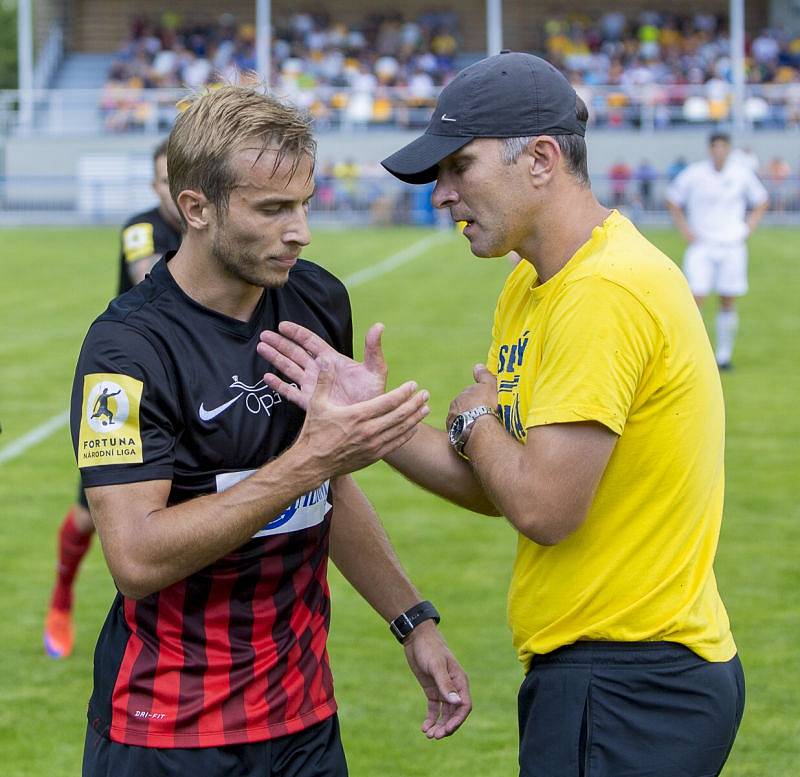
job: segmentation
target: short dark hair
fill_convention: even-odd
[[[728,133],[720,131],[716,131],[711,134],[709,138],[709,145],[713,145],[716,141],[722,141],[730,145],[731,143],[731,137]]]
[[[587,149],[584,136],[577,134],[552,136],[559,146],[567,169],[581,185],[589,187],[590,183],[588,171]],[[535,136],[516,138],[504,138],[503,161],[509,164],[513,164]],[[579,121],[584,123],[588,121],[588,109],[583,100],[576,94],[576,117]]]

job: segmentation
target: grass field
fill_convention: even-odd
[[[800,511],[798,507],[800,362],[798,355],[800,268],[797,231],[763,229],[751,241],[751,293],[743,301],[735,371],[724,376],[728,421],[726,512],[716,569],[747,675],[748,707],[725,777],[789,777],[800,774],[800,658]],[[417,731],[423,717],[422,697],[404,663],[402,652],[381,621],[334,571],[331,649],[344,740],[353,777],[415,777],[420,775],[510,777],[516,774],[516,690],[521,678],[505,623],[505,595],[514,549],[514,534],[502,521],[472,516],[421,493],[379,464],[358,476],[379,511],[412,578],[443,612],[443,632],[471,677],[475,712],[459,734],[443,742],[430,743]],[[43,656],[41,625],[52,581],[56,529],[75,493],[76,471],[65,426],[18,457],[0,465],[0,567],[2,574],[0,665],[0,774],[4,777],[71,777],[79,773],[95,639],[112,597],[113,587],[96,542],[85,563],[77,587],[78,646],[71,660],[56,663]],[[77,351],[90,321],[103,309],[116,278],[116,232],[108,229],[2,230],[2,326],[0,330],[0,449],[65,409]],[[505,262],[472,259],[464,240],[454,234],[409,263],[352,289],[358,345],[368,324],[382,319],[392,385],[413,377],[432,392],[433,420],[441,425],[449,400],[471,380],[470,366],[485,355],[494,301],[508,268]],[[424,238],[430,233],[411,229],[318,232],[306,253],[343,278]],[[655,231],[650,237],[671,256],[678,257],[683,246],[672,231]]]

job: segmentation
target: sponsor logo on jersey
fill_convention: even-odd
[[[79,467],[126,463],[141,463],[143,459],[139,417],[143,383],[135,378],[121,374],[92,373],[84,376],[83,399],[77,458]]]
[[[297,531],[315,526],[323,522],[330,507],[328,499],[330,488],[330,481],[326,480],[321,486],[299,497],[282,512],[277,516],[269,520],[261,530],[254,534],[253,538],[263,537],[275,534],[283,534]],[[216,476],[216,482],[217,492],[220,493],[254,474],[258,470],[246,470],[221,474]]]
[[[210,408],[205,408],[205,402],[201,403],[198,409],[198,415],[201,421],[208,423],[236,404],[244,396],[244,405],[251,414],[256,415],[263,412],[269,417],[274,406],[282,402],[280,395],[267,387],[263,379],[253,386],[243,383],[235,374],[229,387],[233,391],[239,392],[234,397],[220,404]]]
[[[155,254],[154,232],[153,225],[148,222],[142,222],[130,226],[123,230],[122,235],[123,252],[126,262],[132,262]]]

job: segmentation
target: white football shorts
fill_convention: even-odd
[[[704,297],[715,291],[722,296],[738,297],[748,292],[747,268],[748,258],[746,243],[742,242],[732,242],[728,243],[697,241],[688,246],[684,256],[683,268],[692,292],[695,296]]]

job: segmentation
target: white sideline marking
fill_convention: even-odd
[[[451,231],[443,231],[427,236],[376,264],[353,273],[343,280],[346,287],[353,288],[383,275],[417,258],[431,247],[452,236]],[[48,420],[0,450],[0,465],[15,459],[62,427],[68,424],[70,415],[69,411],[64,411]]]
[[[45,422],[11,443],[0,450],[0,465],[17,457],[30,448],[47,438],[49,435],[58,430],[69,422],[69,411],[64,411]]]
[[[383,275],[417,258],[431,247],[452,237],[452,230],[438,232],[427,236],[374,265],[355,272],[342,281],[349,288],[353,288]]]

